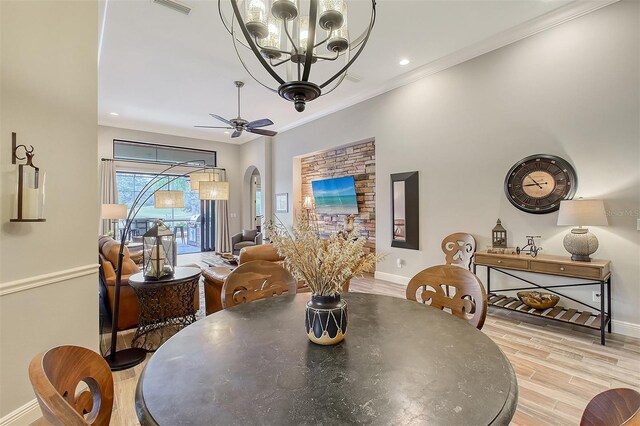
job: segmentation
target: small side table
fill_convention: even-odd
[[[134,290],[139,301],[140,311],[138,326],[132,342],[132,346],[154,351],[171,336],[181,329],[195,322],[197,309],[194,305],[194,300],[198,287],[201,269],[192,267],[176,267],[174,275],[157,281],[145,280],[142,273],[133,274],[129,279],[129,284]]]

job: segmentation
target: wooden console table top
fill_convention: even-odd
[[[535,257],[523,254],[518,255],[489,253],[485,251],[477,251],[474,257],[474,263],[478,265],[523,271],[553,275],[557,275],[578,278],[585,278],[603,280],[607,278],[610,274],[610,260],[593,259],[589,262],[572,261],[569,256],[544,255],[540,254]]]

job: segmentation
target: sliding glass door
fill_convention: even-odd
[[[144,203],[132,224],[131,235],[125,236],[129,239],[138,240],[149,228],[155,219],[162,219],[169,228],[174,232],[178,246],[178,254],[192,253],[213,249],[211,241],[215,241],[212,234],[213,228],[206,225],[213,222],[214,209],[206,207],[204,212],[200,208],[207,206],[199,200],[198,191],[191,191],[188,177],[167,176],[167,180],[176,179],[161,189],[166,190],[178,190],[184,192],[184,208],[167,208],[159,209],[154,207],[154,197],[150,196]],[[117,172],[117,178],[119,202],[130,207],[135,199],[143,188],[155,175],[143,173],[125,172]],[[155,187],[148,191],[148,195],[168,181],[164,180],[158,183]],[[206,218],[202,214],[206,213]]]

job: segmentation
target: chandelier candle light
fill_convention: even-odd
[[[294,102],[295,109],[300,112],[304,111],[307,102],[332,91],[343,81],[348,69],[363,51],[374,25],[376,16],[376,0],[371,0],[371,12],[368,24],[362,33],[355,39],[351,41],[348,23],[348,8],[346,0],[308,0],[309,7],[306,16],[300,6],[301,0],[246,0],[239,6],[239,0],[230,0],[233,11],[233,19],[229,22],[222,9],[222,0],[218,0],[219,12],[224,25],[232,36],[235,49],[242,64],[250,75],[262,85],[287,100]],[[252,71],[240,52],[250,50],[278,86],[273,87],[257,78],[257,69]],[[335,61],[344,58],[344,64],[334,67],[333,71],[327,73],[327,69],[314,68],[314,76],[320,75],[324,82],[316,83],[309,80],[312,66],[318,63]]]

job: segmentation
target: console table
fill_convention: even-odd
[[[559,321],[600,331],[601,344],[605,346],[605,328],[611,334],[611,283],[610,260],[594,260],[590,262],[583,262],[573,261],[568,257],[561,256],[541,255],[534,257],[527,255],[499,254],[484,252],[475,252],[473,270],[475,274],[477,266],[483,266],[487,268],[487,278],[486,282],[489,305],[520,312],[548,319]],[[537,289],[545,290],[570,300],[595,311],[571,309],[559,305],[545,310],[541,310],[530,308],[515,297],[509,297],[495,293],[491,291],[491,274],[493,270],[529,284],[527,287],[503,289],[500,291],[515,291]],[[582,286],[599,286],[600,292],[600,307],[595,307],[559,292],[555,289]],[[567,284],[539,284],[513,274],[509,270],[526,272],[545,275],[560,276],[586,280],[582,282]]]

